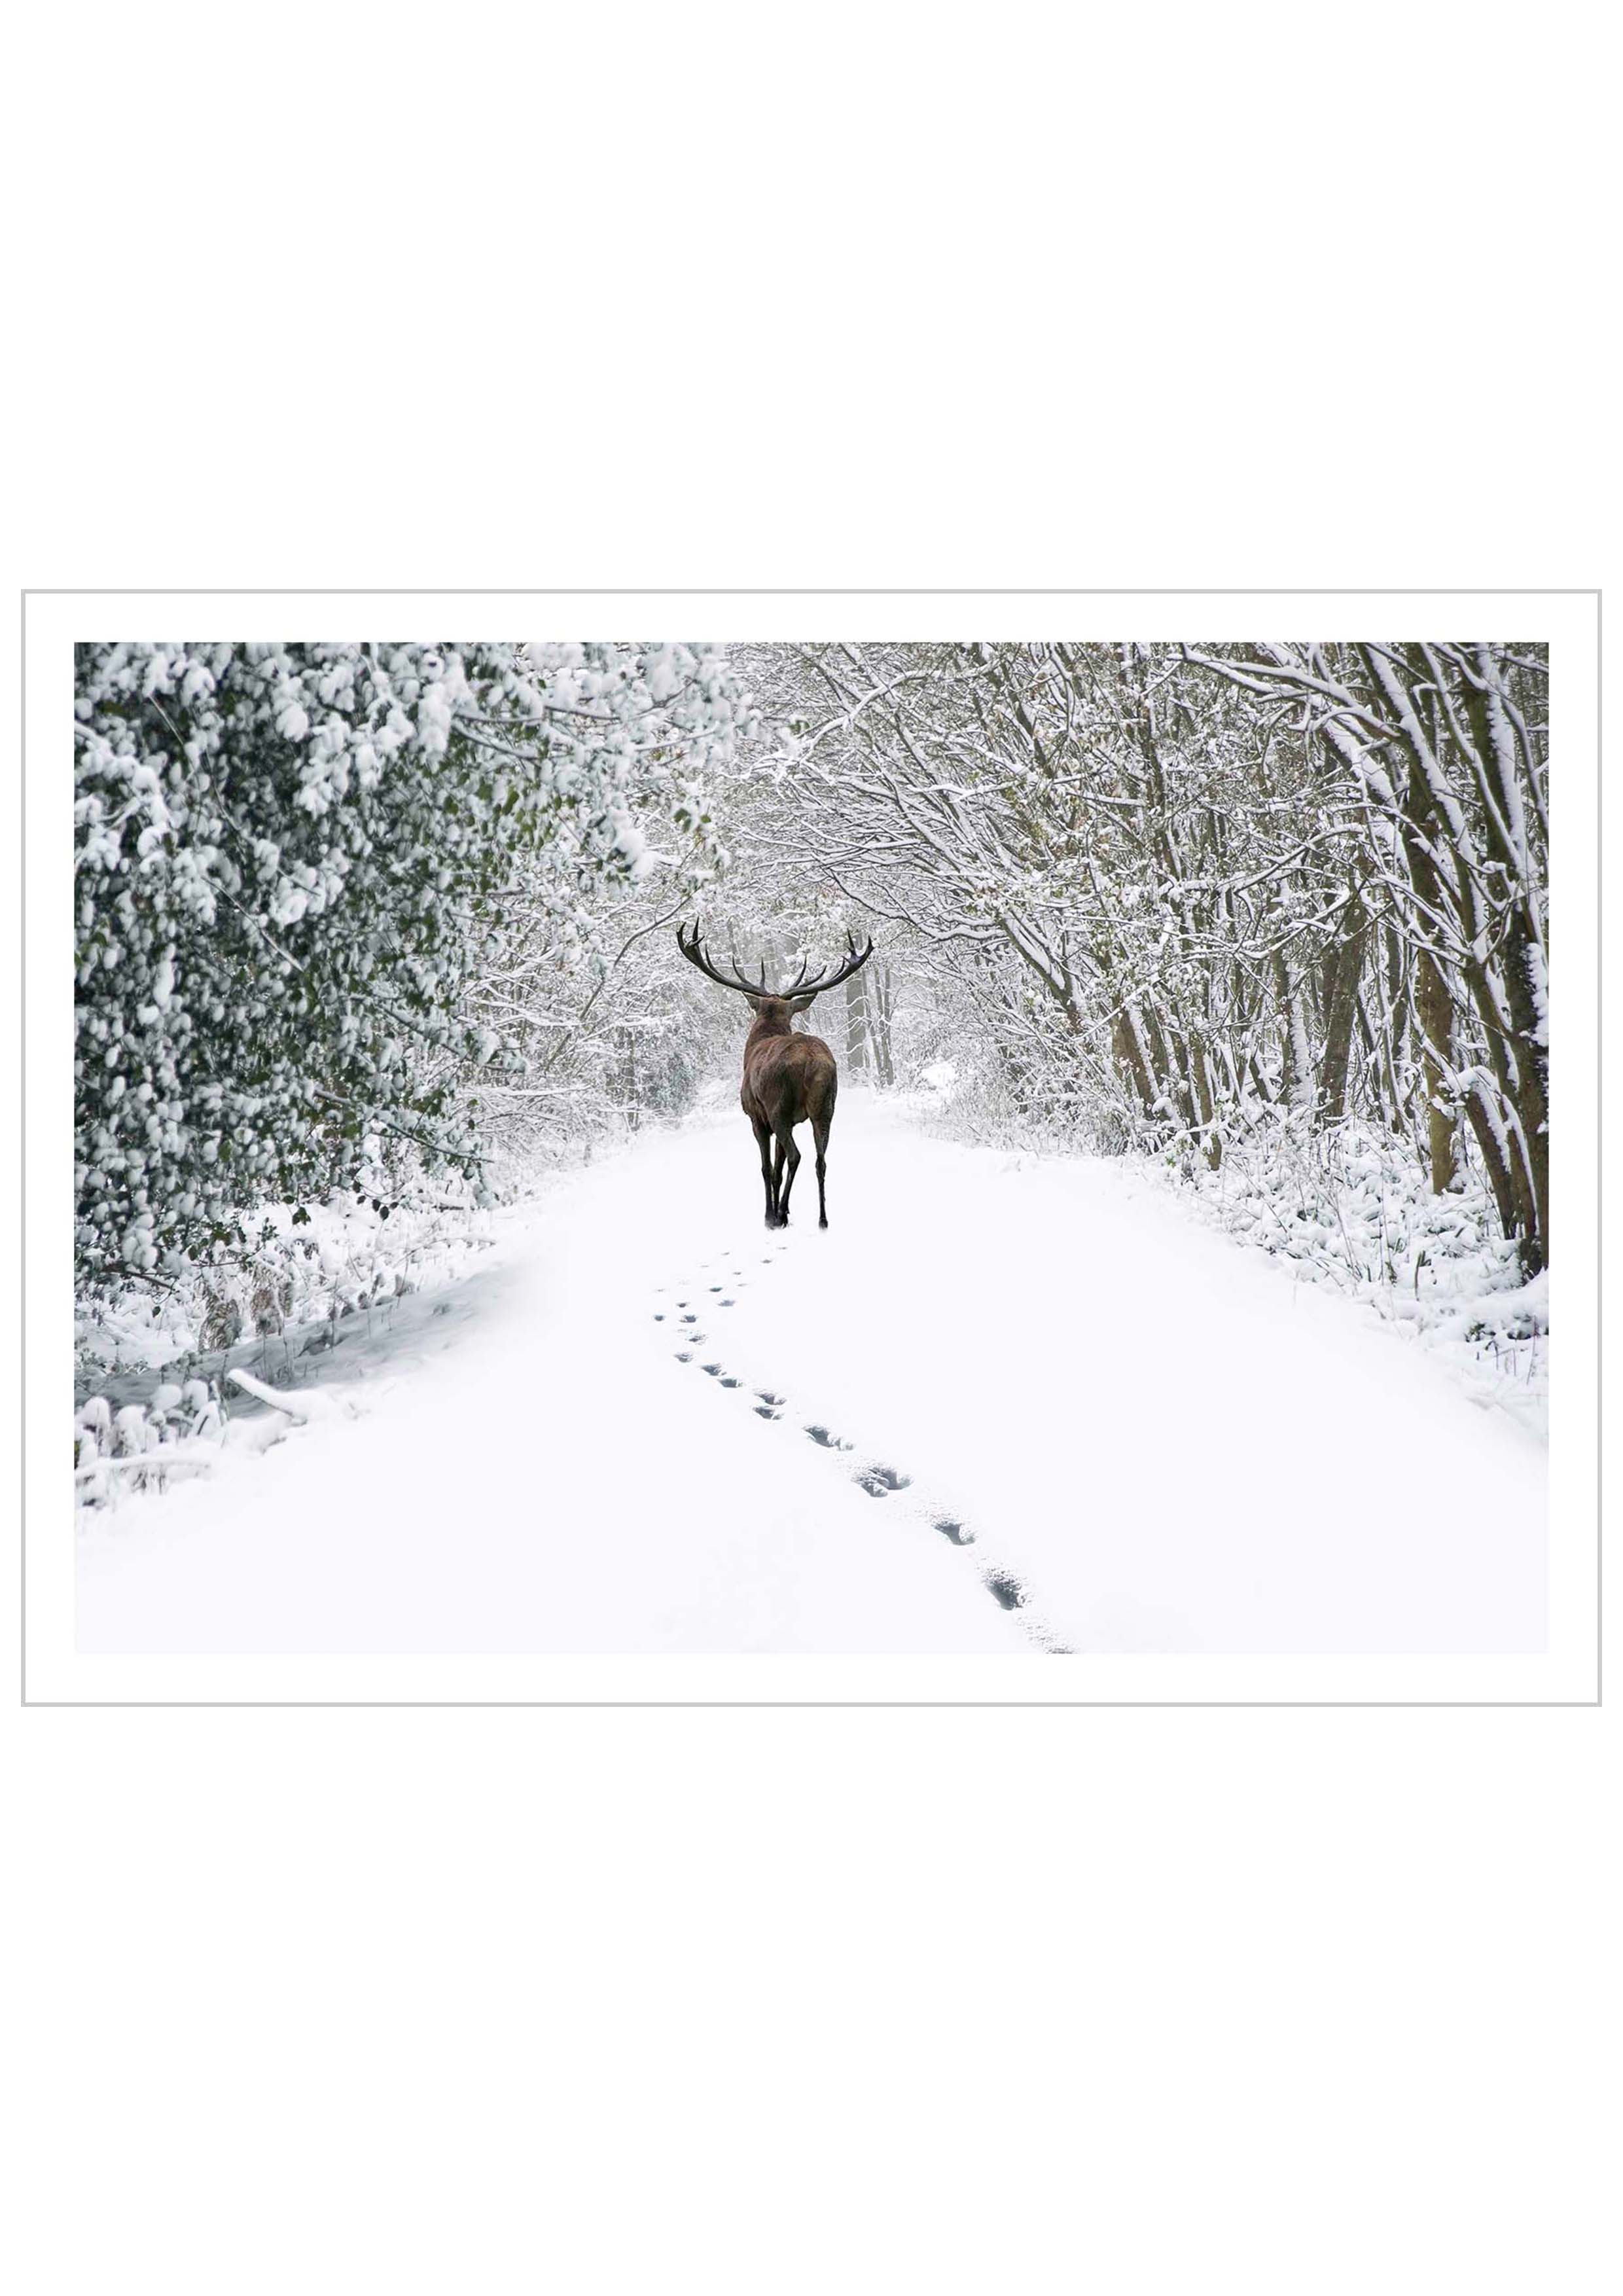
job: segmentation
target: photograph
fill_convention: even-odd
[[[1548,901],[1551,650],[1544,639],[1169,638],[81,641],[73,647],[73,1445],[76,1647],[81,1657],[1003,1658],[1045,1697],[1078,1696],[1098,1660],[1536,1656],[1548,1648],[1551,1207]],[[667,627],[705,621],[701,603],[670,598]]]

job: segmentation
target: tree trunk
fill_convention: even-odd
[[[1284,1024],[1282,1046],[1282,1059],[1285,1101],[1289,1106],[1310,1106],[1313,1097],[1314,1085],[1311,1045],[1304,1008],[1299,979],[1292,976],[1283,952],[1275,951],[1273,963]]]
[[[1193,1083],[1201,1121],[1203,1152],[1209,1167],[1216,1170],[1221,1164],[1222,1143],[1215,1119],[1215,1109],[1205,1044],[1198,1037],[1193,1040],[1190,1050]]]
[[[891,1043],[892,977],[889,964],[870,965],[867,970],[872,976],[866,988],[869,1045],[873,1065],[879,1085],[888,1089],[895,1081]]]
[[[1454,1067],[1453,1007],[1442,971],[1430,951],[1422,947],[1416,955],[1415,1005],[1423,1040],[1422,1077],[1428,1132],[1428,1147],[1432,1193],[1440,1194],[1452,1186],[1457,1175],[1456,1118],[1449,1098]]]
[[[1112,1050],[1119,1067],[1129,1081],[1145,1118],[1153,1118],[1156,1111],[1155,1093],[1139,1035],[1129,1011],[1119,1007],[1111,1021]]]
[[[1344,910],[1342,936],[1326,950],[1324,961],[1323,996],[1325,1026],[1325,1042],[1320,1090],[1316,1106],[1316,1120],[1321,1124],[1338,1122],[1347,1112],[1348,1070],[1364,957],[1365,916],[1357,893]]]
[[[846,1053],[848,1064],[854,1076],[865,1074],[869,1065],[870,1047],[865,981],[862,972],[854,972],[846,980]]]

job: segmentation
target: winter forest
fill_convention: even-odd
[[[78,650],[76,714],[76,1483],[81,1646],[112,1649],[988,1652],[1478,1651],[1542,1647],[1550,1234],[1547,1026],[1548,668],[1543,646],[1504,642],[884,644],[94,644]],[[750,1004],[843,972],[794,1021],[838,1062],[823,1232],[809,1135],[786,1226],[764,1220],[762,1162],[738,1101]],[[710,976],[677,943],[697,926]]]

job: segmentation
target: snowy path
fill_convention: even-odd
[[[830,1232],[819,1234],[809,1155],[788,1232],[765,1231],[752,1141],[737,1111],[699,1118],[559,1183],[537,1208],[508,1217],[495,1266],[444,1297],[449,1310],[348,1393],[360,1408],[300,1430],[261,1457],[94,1520],[80,1539],[79,1643],[92,1652],[1509,1652],[1544,1645],[1545,1451],[1360,1308],[1294,1287],[1278,1267],[1198,1226],[1152,1184],[1114,1163],[1024,1160],[921,1136],[903,1111],[847,1090],[830,1147]]]

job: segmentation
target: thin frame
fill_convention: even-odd
[[[30,1395],[27,1363],[30,1353],[29,1266],[54,1247],[50,1241],[30,1244],[28,1204],[30,1164],[39,1165],[38,1145],[32,1136],[29,1108],[29,968],[27,966],[31,922],[28,892],[30,830],[48,865],[50,851],[37,809],[30,826],[27,787],[34,762],[52,737],[47,702],[42,704],[38,665],[35,678],[35,706],[40,720],[30,753],[29,676],[30,643],[40,650],[91,636],[129,636],[142,634],[128,625],[138,617],[125,613],[118,627],[92,630],[43,627],[67,611],[45,602],[97,600],[98,609],[71,609],[73,615],[117,608],[123,611],[127,601],[167,600],[179,610],[179,618],[191,627],[200,620],[217,620],[217,611],[190,611],[193,600],[226,600],[250,615],[261,602],[301,597],[318,601],[417,599],[437,627],[459,619],[439,612],[439,601],[504,601],[498,615],[486,619],[507,619],[513,600],[545,602],[554,614],[560,601],[618,599],[632,610],[666,601],[709,600],[725,611],[742,602],[775,601],[769,620],[783,624],[784,618],[776,601],[1002,601],[996,619],[1006,613],[1006,602],[1043,602],[1050,616],[1053,601],[1088,602],[1086,619],[1094,621],[1100,601],[1177,600],[1181,607],[1207,601],[1257,601],[1257,610],[1247,618],[1254,623],[1268,617],[1268,601],[1324,601],[1331,614],[1315,614],[1316,626],[1321,629],[1334,617],[1335,601],[1382,599],[1401,609],[1410,600],[1594,601],[1593,627],[1580,630],[1576,624],[1559,634],[1563,645],[1578,637],[1594,651],[1593,697],[1569,689],[1569,704],[1593,699],[1594,838],[1595,854],[1594,909],[1590,917],[1578,917],[1563,929],[1583,940],[1582,926],[1592,923],[1594,937],[1594,1136],[1576,1139],[1565,1131],[1552,1144],[1564,1174],[1557,1196],[1573,1197],[1573,1162],[1586,1167],[1593,1150],[1597,1268],[1604,1204],[1601,1193],[1603,984],[1601,955],[1602,792],[1599,778],[1600,726],[1602,726],[1601,616],[1603,594],[1597,588],[1403,590],[1396,588],[1339,590],[1311,588],[1266,591],[1250,587],[1184,591],[1176,588],[1104,589],[1102,588],[970,589],[764,588],[734,592],[709,588],[643,591],[627,588],[457,590],[440,592],[406,588],[324,590],[317,587],[185,592],[165,588],[110,591],[74,587],[24,590],[20,596],[22,772],[18,778],[22,837],[21,922],[22,1093],[21,1095],[21,1440],[19,1444],[23,1535],[20,1542],[21,1574],[20,1695],[23,1705],[606,1707],[642,1706],[779,1706],[884,1707],[884,1706],[1224,1707],[1597,1706],[1602,1702],[1602,1544],[1600,1535],[1603,1466],[1602,1414],[1600,1410],[1603,1344],[1598,1277],[1594,1279],[1594,1391],[1580,1398],[1575,1386],[1576,1372],[1564,1373],[1562,1385],[1552,1398],[1552,1509],[1551,1510],[1552,1650],[1541,1658],[1414,1657],[1402,1659],[1359,1658],[1351,1655],[1157,1657],[1084,1655],[1059,1659],[1035,1652],[1031,1657],[934,1659],[926,1655],[886,1658],[604,1654],[594,1657],[558,1659],[538,1652],[520,1658],[471,1653],[413,1656],[300,1657],[231,1655],[168,1658],[159,1654],[121,1657],[80,1656],[68,1637],[68,1655],[60,1645],[61,1605],[42,1603],[40,1575],[37,1570],[32,1585],[28,1572],[31,1496],[37,1514],[44,1477],[49,1472],[39,1456],[41,1430],[36,1430],[35,1483],[30,1489],[29,1436],[30,1413],[41,1410],[40,1395]],[[1053,1681],[1053,1668],[1085,1669],[1118,1677],[1123,1669],[1140,1676],[1171,1669],[1182,1676],[1255,1677],[1260,1672],[1276,1679],[1299,1676],[1305,1669],[1347,1676],[1352,1669],[1380,1677],[1413,1675],[1416,1669],[1440,1675],[1480,1674],[1483,1668],[1508,1669],[1525,1677],[1529,1669],[1555,1670],[1564,1687],[1570,1682],[1574,1694],[1522,1696],[1508,1685],[1496,1696],[1451,1696],[1443,1693],[1398,1695],[1294,1695],[1290,1686],[1282,1694],[1202,1694],[1199,1687],[1185,1695],[984,1696],[969,1690],[954,1696],[911,1696],[887,1690],[877,1695],[844,1696],[837,1689],[803,1697],[793,1694],[754,1696],[740,1692],[716,1695],[661,1694],[656,1685],[646,1693],[538,1696],[440,1695],[431,1686],[406,1696],[374,1696],[364,1693],[301,1696],[298,1677],[329,1677],[333,1670],[365,1674],[375,1682],[381,1673],[424,1668],[437,1673],[472,1667],[485,1675],[538,1668],[573,1677],[632,1669],[639,1676],[691,1679],[694,1669],[816,1669],[825,1676],[871,1673],[875,1668],[919,1679],[921,1673],[971,1669],[969,1679],[986,1679],[989,1669],[1002,1677],[1010,1668],[1024,1671],[1040,1666]],[[1582,1400],[1586,1418],[1593,1409],[1594,1543],[1592,1595],[1587,1585],[1561,1587],[1555,1565],[1559,1511],[1555,1502],[1555,1439],[1567,1408]],[[156,1694],[144,1694],[129,1682],[131,1673],[153,1682],[153,1669],[165,1675],[178,1668],[190,1679],[217,1676],[221,1669],[253,1670],[262,1680],[268,1669],[291,1677],[283,1694],[210,1694],[216,1689],[211,1678],[198,1695],[176,1695],[153,1683]],[[1563,1623],[1575,1604],[1592,1620],[1593,1656],[1586,1650],[1556,1651],[1555,1595],[1564,1596]],[[1562,1004],[1553,1012],[1553,1033],[1571,1062],[1572,1040],[1562,1020]],[[1565,715],[1559,698],[1562,685],[1553,678],[1553,715],[1561,723]],[[1556,638],[1556,631],[1535,631],[1518,619],[1515,635]],[[205,634],[240,637],[254,634],[237,624]],[[1562,996],[1570,1013],[1576,999],[1576,982],[1562,982]],[[86,1673],[94,1677],[95,1688],[86,1682],[81,1694],[55,1694],[63,1685],[77,1692]],[[43,1637],[55,1632],[53,1645],[43,1651],[30,1626]],[[50,997],[54,985],[47,980],[43,989],[36,978],[36,996]],[[751,636],[783,636],[784,627],[750,632]],[[68,1538],[65,1567],[70,1577],[73,1567],[72,1538]],[[1556,866],[1553,853],[1552,882],[1563,882],[1568,873]],[[1135,625],[1132,636],[1152,636],[1164,634]],[[867,635],[846,627],[849,616],[841,612],[841,635]],[[33,1045],[36,1063],[43,1060],[38,1029]],[[29,601],[40,602],[33,627],[30,627]],[[1069,635],[1094,635],[1094,631],[1078,632],[1071,627],[1074,618],[1067,618]],[[40,1094],[35,1093],[35,1126],[38,1126]],[[807,619],[823,619],[800,615],[795,625],[800,635]],[[480,636],[508,635],[482,626]],[[1588,1458],[1581,1461],[1581,1480],[1587,1480]],[[1588,1318],[1571,1327],[1586,1335]],[[984,636],[983,617],[976,616],[976,631]],[[889,606],[884,610],[887,626],[897,611]],[[1582,839],[1574,839],[1565,850],[1576,852]],[[1212,616],[1200,625],[1209,637]],[[54,1388],[37,1380],[49,1398]],[[1575,805],[1572,796],[1562,796],[1562,806]],[[1576,1079],[1582,1072],[1576,1066],[1567,1070]],[[45,1677],[45,1694],[39,1694],[39,1678]],[[1557,621],[1566,619],[1563,610],[1554,610]],[[65,738],[70,729],[64,719],[61,729]],[[30,1694],[31,1659],[36,1685]],[[1189,636],[1189,629],[1165,635]],[[1337,636],[1352,634],[1338,626]],[[1574,1558],[1563,1556],[1563,1568]],[[928,634],[940,636],[939,627]]]

